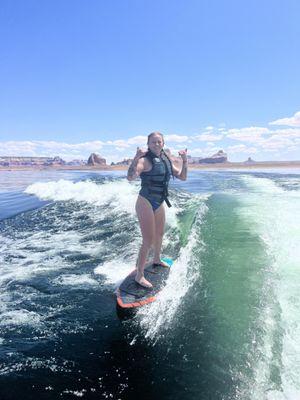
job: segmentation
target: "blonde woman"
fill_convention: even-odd
[[[182,160],[182,167],[178,168],[167,155],[163,150],[164,144],[164,139],[162,134],[158,132],[153,132],[148,137],[148,150],[144,151],[138,148],[135,156],[128,170],[127,179],[131,181],[140,175],[141,181],[141,189],[136,204],[136,211],[138,218],[142,235],[142,244],[140,249],[136,266],[137,273],[134,280],[141,286],[151,289],[152,285],[144,276],[144,270],[148,254],[151,247],[154,247],[154,255],[153,264],[158,265],[167,266],[160,258],[162,242],[165,224],[165,218],[164,201],[170,207],[171,205],[168,199],[168,184],[171,176],[175,177],[182,180],[186,180],[187,176],[187,149],[179,151],[179,155]]]

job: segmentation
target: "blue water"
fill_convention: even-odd
[[[190,171],[187,182],[175,181],[171,183],[171,209],[167,209],[167,223],[162,255],[173,258],[174,262],[168,281],[157,302],[142,308],[134,318],[124,321],[118,319],[115,308],[115,290],[119,283],[133,268],[141,239],[134,208],[139,182],[128,183],[123,172],[52,171],[42,172],[14,171],[0,172],[0,398],[5,399],[109,398],[114,399],[211,399],[215,400],[300,399],[300,332],[299,301],[300,170],[213,171]]]

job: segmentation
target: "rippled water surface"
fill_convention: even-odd
[[[300,171],[191,171],[187,182],[173,181],[170,187],[172,208],[167,209],[167,223],[162,255],[173,258],[174,262],[166,285],[156,302],[142,308],[130,320],[120,321],[116,313],[115,288],[134,267],[141,239],[134,208],[139,186],[138,182],[127,183],[124,173],[74,171],[48,172],[0,172],[0,399],[64,399],[75,398],[142,399],[215,400],[279,400],[300,398],[300,271],[299,241],[300,237]]]

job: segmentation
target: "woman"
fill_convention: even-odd
[[[168,206],[171,206],[168,199],[168,186],[169,180],[172,175],[182,180],[186,180],[187,174],[187,149],[178,152],[182,160],[182,168],[180,169],[173,163],[163,150],[164,144],[164,139],[162,134],[158,132],[153,132],[148,137],[148,151],[144,151],[138,148],[135,156],[128,170],[127,179],[130,181],[140,176],[142,186],[136,204],[136,210],[142,234],[142,245],[140,249],[136,266],[137,272],[135,278],[136,282],[140,285],[147,288],[152,288],[152,284],[144,277],[144,268],[150,248],[153,246],[154,250],[154,255],[153,264],[158,265],[167,266],[160,258],[161,249],[165,223],[165,212],[163,202],[165,201]]]

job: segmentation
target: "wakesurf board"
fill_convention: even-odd
[[[153,285],[153,288],[144,288],[135,281],[136,270],[132,271],[123,281],[117,289],[116,293],[117,297],[117,312],[120,318],[132,315],[135,310],[140,307],[150,303],[156,300],[158,294],[164,286],[169,275],[170,269],[173,263],[172,259],[168,258],[164,258],[161,260],[170,266],[168,267],[160,266],[149,264],[145,267],[144,274],[145,278]]]

